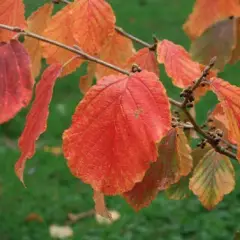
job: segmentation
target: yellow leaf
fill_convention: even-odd
[[[213,208],[223,199],[224,195],[230,193],[234,189],[235,183],[235,175],[233,167],[229,158],[216,152],[213,148],[212,150],[208,151],[200,161],[194,170],[192,178],[190,180],[190,184],[189,186],[195,195],[197,195],[203,206],[209,210]]]

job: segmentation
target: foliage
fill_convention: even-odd
[[[2,74],[0,80],[0,121],[3,123],[14,117],[23,107],[27,106],[30,100],[34,81],[33,77],[38,76],[41,66],[41,58],[45,58],[49,65],[43,74],[35,90],[35,98],[26,120],[26,124],[19,141],[21,156],[14,167],[17,175],[23,183],[23,173],[26,160],[32,157],[35,151],[35,142],[46,129],[48,113],[54,85],[58,78],[72,73],[84,63],[88,63],[88,74],[80,78],[80,89],[86,95],[78,105],[72,119],[72,124],[63,134],[63,152],[72,174],[93,187],[96,211],[105,216],[109,216],[104,201],[104,195],[122,195],[137,211],[150,204],[159,191],[166,190],[169,198],[180,199],[188,195],[187,184],[206,208],[211,209],[228,193],[232,191],[235,185],[234,172],[230,159],[240,160],[239,131],[239,88],[217,77],[217,72],[212,69],[221,70],[226,63],[238,60],[238,28],[239,2],[234,0],[230,1],[218,0],[208,8],[218,9],[204,17],[202,12],[206,5],[206,0],[197,0],[192,14],[183,28],[193,40],[192,53],[195,62],[184,48],[168,40],[159,40],[155,38],[153,44],[149,44],[131,35],[115,25],[116,18],[110,5],[104,0],[77,0],[73,2],[56,0],[41,7],[26,20],[22,17],[24,6],[21,0],[14,1],[8,0],[1,4],[0,39],[4,41],[0,45]],[[208,124],[214,120],[209,117],[205,128],[199,126],[188,108],[193,108],[196,103],[207,91],[213,91],[219,99],[221,110],[217,115],[220,119],[220,125]],[[167,74],[175,86],[183,89],[180,96],[184,99],[180,101],[169,98],[163,85],[159,79],[158,63],[163,63]],[[213,47],[215,37],[225,29],[232,36],[223,52],[224,38],[219,40],[222,44]],[[192,131],[197,132],[203,139],[191,155]],[[52,17],[53,3],[67,4]],[[133,45],[133,40],[144,47],[136,52]],[[24,36],[24,44],[17,40],[19,36]],[[95,76],[97,81],[96,85],[91,86]],[[204,51],[196,53],[196,48]]]

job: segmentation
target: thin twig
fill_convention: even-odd
[[[68,215],[68,219],[66,223],[70,225],[71,224],[73,224],[80,220],[84,219],[85,218],[90,217],[95,215],[95,209],[91,209],[91,210],[84,212],[76,214],[70,213]]]
[[[223,148],[218,144],[216,142],[213,138],[204,131],[201,128],[196,122],[195,120],[186,108],[182,108],[183,111],[186,115],[189,120],[193,126],[196,132],[197,132],[208,141],[211,145],[216,151],[229,157],[235,159],[237,159],[236,155],[233,153]]]
[[[232,149],[236,151],[238,150],[237,146],[233,144],[232,144],[228,141],[226,139],[222,138],[221,140],[225,145],[226,143],[227,147]]]
[[[187,95],[186,95],[182,104],[182,108],[185,108],[187,105],[191,96],[192,96],[194,92],[200,85],[205,78],[206,80],[206,78],[210,71],[213,67],[216,61],[216,57],[213,57],[210,61],[209,65],[203,70],[202,74],[196,81],[188,90],[187,88]]]
[[[150,44],[146,42],[145,42],[142,40],[128,33],[121,28],[117,26],[115,26],[115,31],[116,31],[123,36],[124,36],[134,41],[134,42],[138,43],[143,46],[148,48],[152,48],[154,46]]]
[[[55,4],[63,3],[66,4],[70,4],[71,2],[67,0],[53,0],[51,1]]]
[[[44,37],[40,35],[27,31],[24,30],[18,27],[12,27],[7,25],[1,24],[0,23],[0,28],[15,32],[19,33],[26,36],[37,39],[44,42],[54,45],[67,50],[71,52],[81,56],[83,58],[89,61],[91,61],[99,64],[112,69],[116,71],[126,75],[130,75],[131,74],[127,71],[114,65],[101,60],[101,59],[94,57],[80,50],[73,47],[68,46],[57,41],[52,40]]]
[[[129,72],[114,65],[97,58],[90,55],[77,48],[71,47],[56,41],[49,39],[37,34],[27,31],[24,30],[18,27],[12,27],[7,25],[1,24],[0,23],[0,28],[19,33],[26,36],[37,39],[44,42],[54,45],[67,50],[76,54],[87,60],[94,62],[95,62],[109,68],[126,75],[130,75],[130,72]],[[223,148],[217,144],[216,143],[213,138],[202,130],[188,111],[185,105],[173,99],[169,98],[170,103],[183,110],[196,131],[206,139],[207,139],[210,144],[214,147],[216,151],[232,158],[237,159],[235,154]],[[199,85],[199,84],[194,87],[194,91]]]

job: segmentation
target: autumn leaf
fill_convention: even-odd
[[[240,88],[232,85],[229,83],[219,78],[213,78],[211,82],[210,81],[211,87],[211,88],[217,96],[220,102],[226,117],[228,124],[230,130],[229,135],[230,133],[230,139],[234,139],[237,143],[238,147],[238,151],[237,156],[238,160],[240,160],[240,145],[238,144],[240,141],[240,103],[239,98],[240,92]]]
[[[123,194],[127,202],[137,211],[144,207],[148,206],[157,195],[160,190],[165,190],[171,185],[179,181],[182,176],[187,176],[192,168],[192,164],[191,149],[188,144],[188,141],[182,129],[176,128],[170,130],[167,136],[163,138],[158,147],[158,158],[156,162],[152,163],[150,167],[147,171],[142,181],[143,182],[136,183],[132,190]]]
[[[87,72],[88,73],[80,78],[79,87],[82,93],[84,94],[89,90],[92,85],[94,77],[96,72],[96,67],[98,65],[94,62],[88,62]]]
[[[176,200],[181,200],[190,196],[191,192],[189,188],[189,183],[190,179],[192,176],[192,172],[190,172],[187,176],[183,176],[178,182],[170,186],[166,191],[166,193],[169,199]],[[200,148],[200,147],[193,149],[192,153],[193,165],[193,169],[195,169],[195,168],[203,157],[208,151],[212,149],[211,145],[207,144],[204,148]]]
[[[232,52],[232,57],[231,55],[230,63],[233,64],[237,62],[240,58],[240,17],[237,17],[235,21],[236,21],[236,28],[235,33],[236,41],[236,45]]]
[[[0,2],[0,23],[3,24],[11,26],[19,27],[23,29],[26,27],[26,23],[24,15],[25,11],[24,7],[23,0],[3,0],[1,1]],[[16,33],[2,29],[0,29],[0,42],[4,41],[5,42],[9,41]]]
[[[48,107],[52,97],[53,88],[56,80],[61,73],[62,67],[60,64],[53,64],[48,67],[44,72],[41,79],[36,87],[36,96],[31,108],[27,116],[26,121],[25,127],[19,140],[19,147],[21,151],[21,155],[19,159],[15,165],[15,170],[16,174],[20,180],[24,183],[23,178],[23,174],[25,166],[26,160],[31,158],[35,152],[35,143],[41,134],[46,130],[47,124],[47,120],[49,112]]]
[[[211,127],[214,127],[221,130],[223,134],[223,139],[224,139],[234,144],[236,144],[236,140],[233,138],[235,138],[234,129],[231,128],[231,125],[230,125],[224,110],[224,105],[223,107],[222,103],[218,103],[213,111],[209,117],[212,121],[211,123],[211,121],[207,124]]]
[[[186,33],[189,37],[189,38],[194,39],[200,36],[205,30],[218,21],[222,20],[230,16],[238,16],[240,12],[239,9],[240,5],[239,4],[239,0],[216,0],[212,1],[206,0],[196,0],[192,14],[189,17],[187,21],[184,25],[183,28]]]
[[[37,34],[41,35],[47,26],[49,22],[53,7],[53,5],[51,4],[46,4],[41,7],[29,17],[27,21],[27,26],[28,24],[27,30]],[[24,46],[25,48],[28,52],[31,58],[32,66],[32,73],[35,78],[39,75],[41,68],[42,49],[41,48],[40,41],[32,38],[25,37]]]
[[[110,5],[104,0],[76,0],[74,3],[70,4],[72,7],[71,24],[70,22],[71,29],[78,46],[86,52],[90,54],[94,55],[98,54],[108,38],[115,32],[114,27],[116,19],[112,9]]]
[[[200,161],[194,170],[192,178],[190,180],[190,184],[189,186],[195,195],[197,195],[203,206],[209,210],[213,209],[223,198],[227,194],[231,192],[234,188],[235,184],[235,175],[233,167],[229,158],[216,152],[213,148],[212,150],[208,151]]]
[[[63,133],[63,151],[69,167],[73,174],[86,183],[91,184],[94,190],[101,192],[106,195],[113,195],[120,194],[129,190],[133,187],[135,183],[141,181],[150,163],[156,161],[157,157],[155,142],[162,138],[168,131],[171,126],[170,106],[165,89],[154,73],[150,73],[146,71],[143,71],[129,76],[121,75],[113,75],[103,78],[87,92],[84,99],[79,103],[72,120],[72,124],[70,128]]]
[[[134,64],[137,64],[142,70],[146,70],[150,72],[154,72],[158,77],[159,75],[159,69],[155,54],[155,51],[153,51],[148,48],[142,48],[136,53],[127,61],[127,66],[128,64],[129,68]]]
[[[0,87],[0,123],[6,122],[14,117],[22,108],[27,106],[31,100],[32,94],[32,90],[34,83],[31,73],[30,60],[28,54],[21,43],[16,40],[12,40],[8,43],[0,43]]]
[[[220,21],[211,26],[199,37],[194,41],[192,43],[190,51],[193,60],[197,61],[200,63],[207,65],[213,57],[217,57],[214,66],[214,68],[222,71],[227,62],[228,63],[232,55],[232,52],[235,47],[236,41],[235,31],[236,31],[236,17],[232,17],[227,19]]]
[[[182,46],[174,44],[173,42],[166,40],[162,40],[164,41],[159,42],[157,48],[158,62],[164,64],[166,72],[169,77],[173,79],[173,84],[180,88],[184,88],[192,84],[194,80],[195,80],[201,76],[201,72],[200,65],[196,62],[192,61],[192,60],[189,55],[189,54]]]
[[[172,185],[166,190],[166,194],[169,199],[176,200],[181,200],[186,198],[189,197],[190,193],[191,193],[189,189],[189,176],[183,176],[185,177],[181,177],[181,179],[176,183]]]
[[[103,193],[96,191],[94,191],[93,200],[94,198],[95,206],[95,210],[96,214],[97,214],[110,220],[111,220],[111,215],[106,206],[105,202],[105,198]]]
[[[77,44],[73,36],[71,28],[72,22],[72,4],[68,4],[68,5],[58,12],[52,18],[49,22],[48,25],[43,34],[44,37],[54,40],[71,47]],[[58,63],[65,66],[60,76],[64,76],[73,72],[80,66],[84,59],[78,58],[74,58],[77,55],[67,50],[51,44],[43,42],[41,43],[43,50],[42,54],[44,58],[46,58],[48,64]],[[65,65],[64,64],[73,58],[74,60]]]
[[[112,64],[117,66],[121,68],[124,68],[126,64],[127,59],[131,57],[134,53],[135,52],[134,47],[131,40],[123,36],[117,32],[115,31],[114,35],[110,38],[101,50],[99,55],[100,59],[104,61]],[[117,74],[117,72],[107,67],[106,67],[99,64],[98,63],[96,71],[96,76],[98,80],[104,76],[107,76],[113,74]]]

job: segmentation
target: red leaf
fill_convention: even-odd
[[[114,195],[125,192],[131,189],[135,183],[141,181],[150,163],[156,160],[157,154],[155,142],[162,138],[170,128],[171,124],[171,118],[169,108],[169,102],[164,88],[156,75],[143,70],[141,73],[132,74],[131,76],[115,75],[105,77],[89,90],[78,106],[72,120],[72,124],[70,128],[63,133],[63,151],[73,175],[81,179],[86,183],[91,184],[94,189],[107,195]]]
[[[153,51],[148,48],[144,48],[142,49],[141,49],[133,56],[128,60],[128,65],[133,65],[134,63],[138,65],[142,70],[146,70],[150,72],[154,72],[158,77],[159,75],[159,69],[155,54],[155,51]]]
[[[24,15],[24,7],[23,0],[1,0],[0,3],[0,23],[12,26],[16,26],[24,29],[26,27],[26,23]],[[0,30],[0,41],[9,41],[16,33],[7,30],[1,29]]]
[[[166,72],[169,77],[173,79],[173,84],[181,88],[184,88],[192,84],[192,82],[196,79],[201,76],[201,72],[200,65],[196,62],[192,61],[189,55],[189,54],[182,46],[174,44],[173,42],[166,40],[164,40],[160,42],[159,41],[157,49],[158,61],[159,63],[163,63],[165,66]]]
[[[26,124],[23,132],[19,140],[19,147],[21,150],[21,155],[15,166],[16,174],[23,183],[23,173],[25,165],[26,160],[31,158],[35,152],[35,142],[39,137],[46,129],[47,125],[47,120],[49,112],[48,107],[52,97],[53,88],[56,80],[61,73],[62,67],[60,64],[53,64],[46,69],[43,74],[41,79],[36,87],[36,96],[31,109],[28,114],[26,120]]]
[[[22,44],[16,40],[11,40],[8,44],[4,43],[0,43],[0,87],[0,123],[6,122],[12,118],[24,107],[26,107],[31,99],[34,81],[31,75],[30,60],[28,55]]]
[[[110,5],[104,0],[77,0],[72,4],[72,16],[70,26],[75,39],[80,47],[85,51],[91,54],[95,55],[99,52],[110,35],[114,34],[114,25],[116,20],[112,9]]]
[[[206,0],[196,0],[196,3],[195,3],[193,12],[189,17],[188,21],[183,26],[184,30],[191,39],[194,39],[199,36],[210,26],[218,21],[228,17],[231,16],[235,16],[239,15],[240,11],[239,10],[239,0],[216,0],[212,1]]]
[[[228,123],[226,126],[227,128],[229,125],[229,136],[231,140],[236,140],[238,146],[238,150],[237,157],[240,162],[240,143],[239,145],[240,139],[240,88],[235,86],[234,86],[227,82],[219,78],[213,78],[211,82],[211,87],[213,91],[214,91],[221,103],[222,108],[225,114],[226,119]]]
[[[188,141],[182,129],[175,128],[175,129],[170,130],[167,136],[163,138],[158,147],[158,153],[159,153],[157,161],[153,163],[147,171],[142,181],[143,182],[136,183],[133,189],[128,192],[124,193],[124,196],[127,201],[135,210],[139,210],[144,207],[148,206],[157,195],[160,190],[165,190],[171,185],[179,181],[182,176],[187,176],[191,170],[193,165],[192,160],[191,153],[191,149],[188,144]]]

